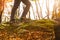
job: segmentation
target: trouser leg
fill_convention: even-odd
[[[21,17],[27,18],[26,17],[26,16],[30,8],[30,1],[28,0],[21,0],[26,6],[23,12]]]
[[[54,26],[55,38],[55,40],[60,40],[60,24],[55,26]]]
[[[11,20],[13,20],[15,15],[15,13],[20,4],[21,0],[14,0],[14,5],[12,9],[11,16]]]
[[[0,14],[0,24],[2,20],[2,12],[4,11],[1,11]]]

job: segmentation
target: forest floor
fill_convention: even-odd
[[[55,22],[51,20],[44,19],[42,20],[31,20],[28,22],[19,22],[18,24],[18,22],[10,24],[9,22],[4,23],[0,24],[0,40],[54,40],[55,39],[54,28]]]

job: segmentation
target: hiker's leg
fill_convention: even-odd
[[[55,40],[60,40],[60,24],[58,24],[54,26],[55,38]]]
[[[21,0],[14,0],[14,5],[12,9],[11,16],[11,18],[9,19],[13,20],[14,18],[15,13],[20,4]]]
[[[2,20],[2,12],[4,11],[1,11],[0,14],[0,24]]]
[[[24,18],[26,18],[26,16],[30,8],[30,1],[28,0],[21,0],[26,6],[21,17]]]

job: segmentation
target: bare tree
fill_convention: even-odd
[[[38,7],[37,0],[35,2],[36,6],[36,10],[38,18],[40,19],[40,16],[38,11]]]
[[[34,10],[32,4],[31,6],[33,12],[34,18],[35,19],[36,19],[35,16]]]
[[[2,20],[2,13],[4,9],[4,4],[5,0],[0,0],[0,24]]]
[[[49,0],[45,0],[47,1],[46,3],[47,15],[48,20],[49,18],[50,13],[49,6]]]
[[[38,2],[40,9],[40,18],[43,18],[42,13],[42,7],[40,5],[39,0]]]

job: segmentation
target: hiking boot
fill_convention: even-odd
[[[13,19],[9,21],[11,22],[9,23],[15,23],[15,19]]]
[[[31,19],[25,18],[23,17],[19,20],[22,22],[30,22]]]

